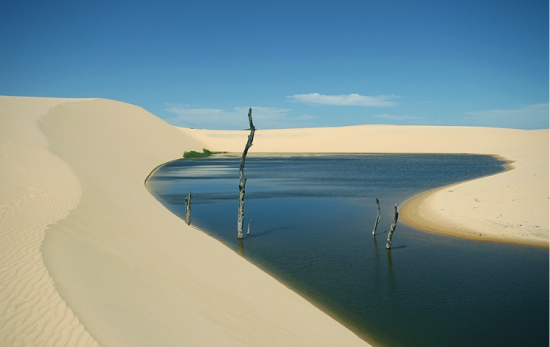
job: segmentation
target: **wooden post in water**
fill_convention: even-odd
[[[378,197],[376,197],[377,211],[377,217],[375,222],[373,232],[372,230],[372,235],[374,235],[376,234],[377,226],[381,218],[381,211]]]
[[[252,109],[250,108],[248,113],[248,117],[250,126],[250,133],[244,150],[242,156],[240,164],[239,175],[239,196],[238,219],[238,238],[241,239],[243,238],[243,232],[242,232],[244,216],[244,206],[245,192],[246,178],[244,175],[244,171],[245,159],[248,151],[252,144],[254,136],[255,130],[252,119]]]
[[[250,235],[250,227],[252,219],[250,219],[248,224],[247,233],[247,237],[251,236]]]
[[[398,204],[395,204],[394,211],[394,218],[389,231],[386,245],[386,249],[391,249],[392,238],[394,230],[395,230],[398,218],[397,205]]]
[[[188,197],[187,197],[184,199],[186,210],[185,220],[186,224],[190,225],[191,221],[191,191],[189,191]]]

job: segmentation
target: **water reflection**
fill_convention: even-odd
[[[392,259],[392,253],[390,249],[386,249],[388,269],[388,280],[390,295],[390,300],[392,308],[397,311],[400,307],[400,299],[398,293],[398,288],[395,271]]]
[[[238,249],[237,253],[241,256],[244,257],[244,252],[243,239],[239,238],[238,241]]]
[[[380,262],[380,257],[379,253],[377,240],[376,235],[374,235],[372,236],[373,240],[374,248],[375,249],[376,263],[379,264]]]

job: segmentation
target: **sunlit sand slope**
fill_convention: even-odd
[[[58,293],[45,265],[40,251],[46,230],[49,226],[66,217],[76,208],[82,193],[80,184],[68,165],[48,150],[48,141],[37,127],[37,120],[49,110],[66,101],[61,99],[39,99],[7,98],[1,97],[0,102],[0,278],[0,346],[97,346],[96,342],[85,329],[79,320]]]
[[[183,151],[198,150],[209,145],[180,131],[138,107],[114,101],[94,99],[78,100],[2,97],[0,102],[2,217],[0,223],[1,251],[0,344],[9,346],[30,345],[176,346],[365,346],[365,342],[299,296],[212,238],[189,226],[168,211],[147,192],[143,182],[153,168],[162,163],[182,156]]]

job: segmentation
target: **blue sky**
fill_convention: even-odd
[[[548,128],[549,70],[548,0],[527,0],[393,1],[389,0],[337,1],[260,1],[157,1],[58,1],[3,1],[0,7],[0,95],[109,98],[138,105],[173,124],[195,128],[238,129],[248,127],[247,108],[252,107],[256,128],[322,127],[367,124],[491,126],[529,129]]]

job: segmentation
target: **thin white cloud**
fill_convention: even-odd
[[[542,103],[511,109],[496,109],[466,112],[468,121],[477,125],[499,127],[525,129],[533,129],[548,128],[549,124],[549,103]]]
[[[311,93],[309,94],[299,94],[286,97],[291,101],[304,103],[316,106],[324,105],[343,106],[354,106],[377,107],[397,106],[394,100],[400,97],[393,95],[369,96],[365,96],[357,94],[341,95],[324,95],[317,93]]]
[[[187,105],[177,104],[167,104],[167,108],[164,110],[172,114],[165,120],[174,125],[185,127],[215,129],[244,129],[249,127],[247,115],[250,107],[235,107],[228,110],[212,108],[192,108]],[[298,126],[302,123],[313,118],[310,116],[292,117],[290,114],[291,109],[271,107],[256,107],[252,106],[252,113],[255,126],[265,129],[291,127]]]

